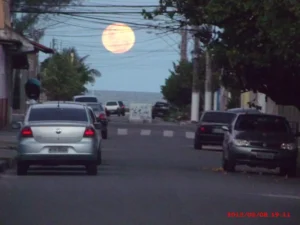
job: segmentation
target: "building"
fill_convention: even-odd
[[[0,1],[0,129],[10,123],[11,119],[12,105],[12,96],[14,84],[14,75],[16,70],[31,70],[32,74],[35,72],[35,68],[37,68],[37,52],[42,49],[49,52],[47,48],[29,40],[23,36],[17,33],[12,29],[11,22],[10,6],[11,0],[6,0],[4,1]],[[29,61],[30,58],[34,60]]]

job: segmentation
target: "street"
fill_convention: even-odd
[[[103,163],[99,168],[99,173],[97,177],[87,176],[83,167],[49,167],[45,168],[35,167],[30,170],[28,176],[17,177],[13,169],[0,176],[0,224],[7,225],[39,225],[44,224],[67,225],[96,225],[100,224],[109,225],[206,225],[222,224],[239,225],[255,224],[260,225],[295,225],[299,224],[300,193],[299,188],[300,182],[299,178],[291,179],[278,176],[272,173],[260,173],[264,170],[239,168],[237,173],[227,174],[220,169],[221,164],[221,152],[212,150],[196,151],[192,147],[191,133],[193,129],[185,127],[161,125],[139,125],[111,123],[108,140],[103,140]],[[269,217],[259,218],[255,215],[251,218],[228,218],[228,212],[243,213],[247,215],[251,213],[262,214],[267,212]],[[276,212],[289,214],[290,218],[271,218]]]

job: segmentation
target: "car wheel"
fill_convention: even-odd
[[[229,172],[233,172],[235,171],[235,167],[236,165],[234,161],[229,158],[227,159],[226,160],[223,152],[222,162],[222,166],[224,171]]]
[[[125,116],[125,113],[122,113],[122,116]]]
[[[93,163],[89,164],[86,166],[87,174],[90,175],[97,175],[98,171],[97,163]]]
[[[107,130],[105,131],[101,131],[101,135],[103,139],[107,139],[108,138],[108,134]]]
[[[19,162],[18,164],[17,162],[17,175],[27,175],[27,172],[29,168],[29,165],[28,164]]]
[[[202,145],[203,144],[199,143],[199,140],[198,142],[195,138],[194,141],[194,149],[197,150],[201,150],[202,149]]]
[[[282,176],[286,176],[287,175],[289,177],[296,177],[297,175],[297,166],[295,163],[291,166],[287,167],[280,167],[280,172],[278,173]]]

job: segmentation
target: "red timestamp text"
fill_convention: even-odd
[[[263,212],[228,212],[227,215],[228,218],[290,218],[291,216],[292,215],[288,212],[265,212],[261,211]]]

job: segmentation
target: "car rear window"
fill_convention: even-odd
[[[122,101],[118,101],[118,102],[120,106],[124,106],[124,103]]]
[[[79,97],[75,99],[75,102],[98,102],[98,99],[95,97]]]
[[[86,111],[83,107],[82,109],[74,108],[31,108],[29,116],[28,121],[85,121],[83,122],[88,121],[88,119]]]
[[[107,102],[106,105],[109,106],[113,106],[118,105],[117,102]]]
[[[94,112],[97,112],[104,111],[104,110],[101,104],[87,104],[88,106],[92,108]]]
[[[220,112],[205,112],[201,120],[202,122],[217,123],[222,123],[226,124],[227,123],[231,123],[235,116],[236,115],[232,113]]]
[[[254,131],[259,132],[286,133],[290,133],[291,131],[289,124],[286,119],[280,117],[272,116],[252,115],[240,115],[237,120],[236,124],[235,125],[235,130],[242,131]]]
[[[167,107],[170,106],[166,103],[158,102],[154,105],[157,107]]]

